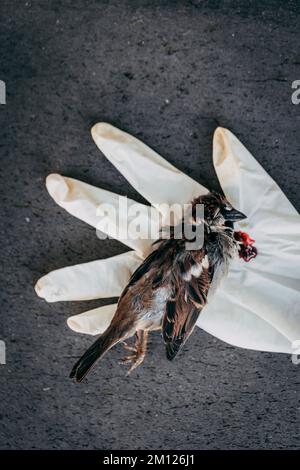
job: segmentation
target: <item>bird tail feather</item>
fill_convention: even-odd
[[[116,337],[110,329],[110,328],[100,336],[90,347],[82,356],[76,363],[73,367],[69,378],[75,378],[76,382],[81,382],[90,371],[94,367],[96,363],[110,348],[120,341],[120,337],[116,338]]]

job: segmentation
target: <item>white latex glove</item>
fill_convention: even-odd
[[[248,232],[256,241],[258,256],[247,264],[239,258],[232,263],[228,277],[224,279],[216,294],[202,312],[196,324],[213,335],[233,345],[258,350],[294,353],[293,342],[300,340],[300,316],[299,267],[300,255],[298,245],[300,228],[299,215],[276,184],[232,133],[219,127],[214,133],[213,152],[214,165],[221,185],[227,198],[235,207],[248,215],[246,223],[241,223],[240,228]],[[207,192],[207,189],[179,171],[148,147],[133,137],[104,122],[93,126],[92,135],[96,144],[102,152],[143,196],[159,211],[161,203],[188,203],[195,197]],[[135,250],[115,257],[53,271],[39,280],[36,286],[36,293],[50,302],[61,300],[83,300],[120,295],[132,274],[148,253],[153,240],[120,240]],[[58,204],[77,217],[95,226],[99,221],[96,215],[96,209],[100,204],[116,202],[117,195],[59,175],[50,175],[47,179],[47,187],[50,194]],[[105,330],[114,314],[116,307],[115,303],[68,318],[68,326],[79,333],[98,334]],[[153,214],[148,207],[140,205],[145,228]],[[165,221],[169,214],[163,212],[161,223]]]

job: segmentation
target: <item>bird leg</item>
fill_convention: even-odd
[[[147,349],[148,331],[144,330],[138,330],[136,333],[136,340],[134,348],[130,346],[126,343],[124,343],[124,348],[134,353],[126,357],[122,361],[123,364],[132,363],[132,364],[127,374],[128,375],[143,362]]]

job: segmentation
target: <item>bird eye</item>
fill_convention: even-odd
[[[232,208],[228,206],[224,206],[224,209],[227,211],[231,211],[232,209]]]

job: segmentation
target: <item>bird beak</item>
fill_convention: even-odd
[[[225,217],[225,219],[232,222],[236,222],[244,219],[248,217],[247,216],[241,212],[235,209],[231,209],[233,210],[226,212]]]

